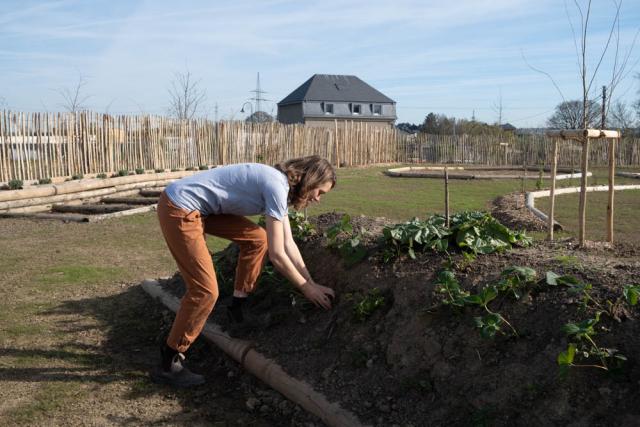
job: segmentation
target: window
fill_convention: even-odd
[[[324,110],[325,114],[334,114],[334,104],[330,103],[326,103],[325,105],[324,103]]]
[[[361,114],[361,105],[359,104],[353,104],[353,108],[352,113],[355,114]]]
[[[373,104],[372,109],[373,116],[374,115],[381,115],[382,113],[382,105],[378,104]]]

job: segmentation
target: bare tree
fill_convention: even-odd
[[[610,100],[613,99],[614,92],[619,83],[628,75],[627,66],[639,33],[637,31],[627,52],[620,56],[620,14],[623,0],[612,0],[615,7],[615,15],[612,21],[608,37],[591,75],[587,69],[587,46],[588,30],[591,11],[591,0],[588,0],[584,9],[578,1],[574,0],[574,4],[580,18],[580,31],[578,38],[570,18],[569,21],[574,38],[574,42],[578,58],[579,72],[582,88],[583,116],[582,120],[583,128],[586,128],[589,122],[591,101],[589,99],[590,92],[606,53],[613,42],[615,50],[611,78],[604,90],[607,94],[609,101],[604,101],[605,117],[610,105]]]
[[[579,23],[578,28],[580,33],[576,32],[566,0],[564,4],[566,14],[573,37],[578,66],[578,73],[581,85],[582,117],[580,128],[585,128],[590,122],[591,114],[590,109],[593,103],[591,94],[593,85],[604,59],[612,44],[615,48],[611,77],[604,90],[609,96],[604,106],[606,115],[616,88],[619,84],[629,73],[633,66],[629,67],[629,61],[639,34],[640,28],[636,33],[628,50],[624,53],[620,52],[620,20],[622,0],[612,0],[615,14],[605,43],[596,59],[593,71],[588,70],[587,64],[591,62],[588,57],[588,39],[592,0],[581,1],[573,0]],[[562,98],[563,102],[573,102],[568,101],[551,75],[544,71],[531,66],[523,55],[524,61],[531,69],[548,77]]]
[[[63,98],[63,102],[59,105],[67,111],[73,113],[87,109],[86,108],[86,102],[91,96],[84,93],[85,89],[84,89],[88,82],[87,81],[82,74],[79,74],[77,83],[72,87],[67,87],[59,89],[56,92]]]
[[[169,113],[170,115],[179,119],[191,119],[198,114],[202,106],[206,99],[206,91],[200,87],[201,80],[194,80],[193,76],[188,69],[184,72],[176,72],[170,88],[168,90],[170,98]]]
[[[552,128],[559,129],[583,129],[585,124],[584,119],[585,116],[583,108],[583,102],[580,100],[572,100],[570,101],[564,101],[557,105],[553,114],[547,121],[547,125]],[[586,114],[587,120],[586,122],[587,126],[595,126],[599,122],[600,112],[600,104],[592,100],[589,100]]]
[[[613,105],[610,110],[607,123],[611,127],[619,129],[623,131],[627,131],[633,127],[633,111],[628,108],[626,104],[620,101],[616,101]]]

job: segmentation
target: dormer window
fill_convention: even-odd
[[[381,115],[382,113],[382,105],[378,104],[372,104],[372,114],[375,115]]]
[[[353,104],[352,107],[352,114],[361,114],[362,112],[362,108],[361,104]]]
[[[323,109],[325,114],[334,114],[334,104],[332,103],[323,103]]]

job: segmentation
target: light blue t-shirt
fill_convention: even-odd
[[[229,214],[246,216],[261,214],[265,214],[282,221],[288,214],[288,198],[289,186],[285,174],[268,165],[253,163],[245,163],[219,167],[183,178],[168,185],[165,192],[173,204],[189,211],[198,210],[202,215]]]

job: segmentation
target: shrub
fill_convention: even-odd
[[[101,173],[97,175],[96,178],[103,179],[107,178],[107,174],[103,173]]]
[[[199,170],[207,170],[209,169],[207,165],[200,165],[199,168]]]
[[[198,170],[194,167],[188,167],[184,170],[189,171],[193,171]]]
[[[162,173],[166,170],[159,168],[157,168],[153,171],[156,173]]]
[[[84,178],[84,175],[80,173],[80,174],[73,175],[71,178],[73,180],[80,180]]]
[[[176,172],[180,170],[177,168],[173,168],[172,167],[171,172]]]
[[[127,176],[129,175],[129,171],[127,170],[119,170],[117,174],[119,176],[124,177],[122,176]]]
[[[47,184],[51,184],[52,182],[51,178],[42,178],[38,180],[38,184],[40,185]]]
[[[8,184],[10,190],[15,190],[22,189],[23,187],[23,181],[18,179],[14,179],[9,181]]]
[[[143,168],[136,168],[135,171],[136,174],[143,174],[145,173],[145,169]]]

